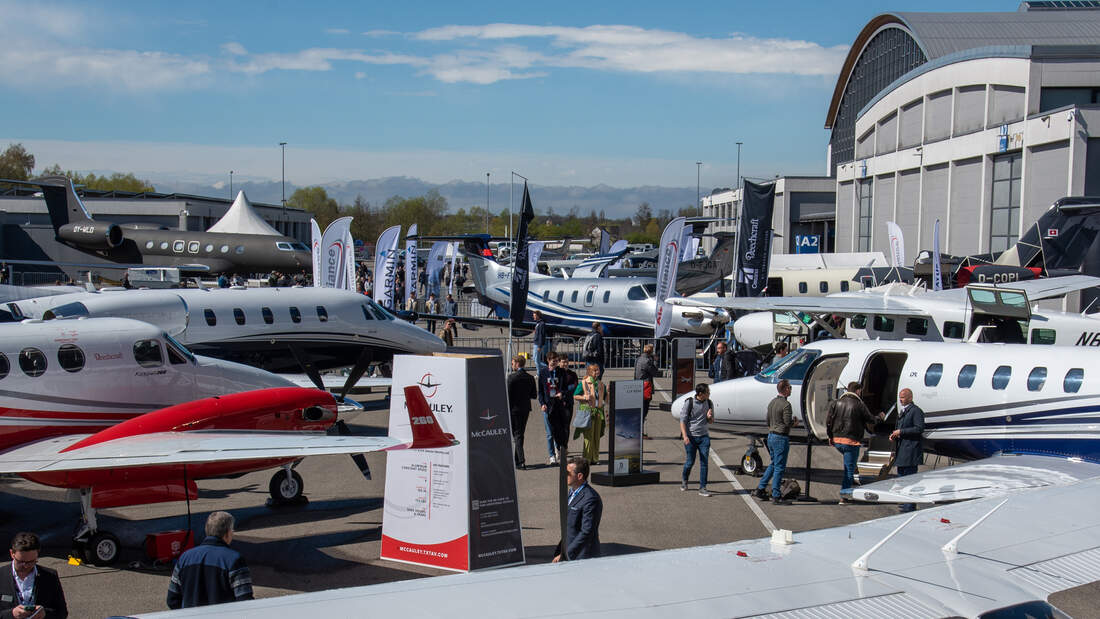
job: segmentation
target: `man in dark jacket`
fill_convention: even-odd
[[[923,448],[924,414],[922,409],[913,403],[913,396],[910,389],[904,388],[898,393],[898,399],[901,406],[896,429],[890,434],[890,439],[897,442],[897,448],[895,461],[898,477],[916,474],[918,466],[923,462]],[[899,509],[903,512],[909,512],[915,510],[915,503],[899,504]]]
[[[516,468],[526,470],[524,447],[524,435],[531,408],[531,401],[538,398],[538,390],[535,378],[526,372],[525,365],[526,360],[523,356],[517,355],[511,361],[511,371],[507,379],[507,388],[514,446],[514,460]]]
[[[644,432],[645,426],[645,421],[648,415],[651,402],[655,389],[655,378],[660,376],[660,371],[656,365],[654,359],[654,344],[647,344],[643,347],[643,351],[636,361],[634,371],[634,380],[643,380],[643,401],[642,405],[643,417],[643,438],[649,439],[648,435]],[[648,397],[645,396],[648,391]]]
[[[217,511],[210,514],[205,527],[206,537],[200,545],[184,552],[177,561],[171,577],[167,597],[167,606],[172,609],[186,608],[253,599],[252,581],[249,568],[240,553],[229,548],[233,538],[234,517],[227,512]]]
[[[598,322],[592,322],[592,331],[586,335],[583,345],[583,360],[588,364],[596,364],[599,368],[598,378],[602,379],[604,371],[605,363],[603,340],[603,336],[601,330],[601,324]]]
[[[840,504],[848,504],[859,457],[865,430],[872,430],[876,419],[869,411],[861,397],[862,385],[853,381],[848,384],[847,390],[841,397],[830,404],[826,422],[828,436],[831,444],[841,453],[844,463],[844,473],[840,493]]]
[[[37,564],[40,550],[40,542],[37,534],[26,532],[20,532],[13,537],[10,548],[11,563],[0,578],[0,616],[4,619],[63,619],[68,616],[67,606],[59,578],[56,571]]]
[[[570,383],[567,372],[559,366],[559,355],[551,350],[547,355],[547,367],[538,369],[538,398],[544,421],[550,465],[558,464],[558,452],[566,449],[568,438],[568,428],[571,418],[567,402],[572,402],[576,381]]]
[[[599,534],[599,527],[602,515],[602,500],[598,493],[588,484],[589,464],[584,457],[573,457],[567,465],[566,479],[570,492],[568,502],[568,513],[565,543],[559,545],[553,562],[559,562],[562,558],[562,547],[567,560],[574,560],[599,557],[601,553]]]
[[[716,353],[712,363],[710,375],[714,383],[717,383],[737,377],[735,373],[736,365],[733,353],[729,351],[727,343],[720,340],[716,346]]]
[[[535,310],[532,314],[535,321],[535,326],[533,334],[533,355],[538,372],[547,367],[546,357],[548,350],[548,339],[546,333],[546,324],[543,315],[541,311]]]

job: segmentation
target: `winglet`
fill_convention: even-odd
[[[410,419],[413,441],[409,447],[413,449],[424,449],[449,447],[455,444],[454,435],[449,433],[444,433],[418,385],[404,386],[406,406]]]

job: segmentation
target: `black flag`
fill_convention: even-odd
[[[759,185],[744,180],[741,216],[738,235],[738,249],[735,273],[735,297],[754,297],[762,295],[767,285],[772,234],[772,223],[775,189],[775,184]]]
[[[516,240],[516,251],[514,255],[511,286],[510,320],[513,328],[519,327],[523,321],[526,309],[529,284],[529,274],[528,255],[529,251],[527,234],[529,223],[535,218],[527,186],[525,181],[520,219]]]

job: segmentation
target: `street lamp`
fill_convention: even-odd
[[[697,169],[697,197],[695,207],[701,209],[700,200],[700,173],[702,162],[700,161],[696,161]]]
[[[486,235],[490,234],[489,219],[489,201],[490,181],[489,183],[490,172],[486,172],[486,200],[485,215]]]
[[[233,170],[230,170],[229,173],[230,186],[229,187],[230,190],[229,195],[231,201],[233,198]]]
[[[741,147],[743,142],[740,141],[736,142],[737,148],[737,187],[740,188],[742,184],[742,181],[740,173],[741,153]]]
[[[282,197],[281,200],[284,216],[285,218],[286,210],[285,185],[285,147],[288,142],[279,142],[282,152],[282,163],[281,186],[281,193]]]

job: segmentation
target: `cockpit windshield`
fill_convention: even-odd
[[[171,361],[173,356],[181,356],[191,362],[192,364],[196,363],[196,358],[193,353],[165,332],[162,332],[169,354]]]
[[[781,379],[785,379],[794,384],[799,384],[804,378],[811,364],[821,353],[817,350],[805,348],[795,351],[776,361],[759,373],[755,378],[763,382],[776,383]]]
[[[378,320],[393,320],[396,318],[380,305],[376,303],[370,298],[366,298],[365,300],[371,311]]]

